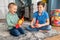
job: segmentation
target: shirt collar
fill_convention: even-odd
[[[16,13],[13,14],[9,12],[7,12],[11,15],[14,15]]]
[[[44,15],[44,11],[42,12],[42,15]],[[40,15],[38,14],[38,15]],[[39,13],[39,12],[38,12]]]

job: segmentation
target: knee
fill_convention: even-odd
[[[19,30],[21,34],[25,34],[25,30],[21,28]]]
[[[16,33],[15,36],[19,36],[20,34],[21,33]]]
[[[52,28],[52,26],[50,24],[48,27],[48,30],[51,30]]]
[[[16,37],[20,35],[20,33],[9,33],[13,36],[17,36]]]

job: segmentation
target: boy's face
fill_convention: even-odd
[[[38,8],[39,13],[43,13],[42,12],[44,9],[43,5],[39,5]]]
[[[16,13],[17,9],[17,6],[16,5],[12,5],[11,3],[9,10],[12,14]]]

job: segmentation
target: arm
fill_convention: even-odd
[[[30,24],[32,28],[35,28],[34,25],[36,21],[37,16],[37,12],[33,13],[33,18]]]
[[[39,24],[39,27],[45,26],[50,24],[49,18],[47,19],[45,24]]]
[[[10,18],[7,14],[7,18],[6,18],[8,26],[15,26],[15,24],[12,24],[10,20]]]
[[[30,24],[32,28],[36,28],[34,26],[36,19],[37,18],[33,18]]]
[[[48,13],[45,13],[46,23],[44,24],[37,24],[38,27],[42,27],[50,24]]]

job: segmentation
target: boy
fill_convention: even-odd
[[[8,26],[8,28],[10,32],[11,35],[15,36],[19,36],[20,34],[24,34],[25,33],[23,29],[22,30],[21,26],[18,28],[16,28],[16,24],[17,24],[19,19],[17,14],[16,13],[17,9],[17,5],[14,3],[9,3],[8,6],[9,11],[6,18]]]
[[[41,30],[44,31],[45,29],[46,32],[50,30],[51,30],[51,26],[48,24],[50,23],[48,13],[44,10],[45,4],[44,2],[40,1],[37,3],[37,7],[38,11],[33,14],[33,19],[30,26],[26,28],[27,30],[32,31],[37,31]],[[36,21],[38,20],[38,23],[36,25]],[[35,25],[35,26],[34,27],[34,25]]]

